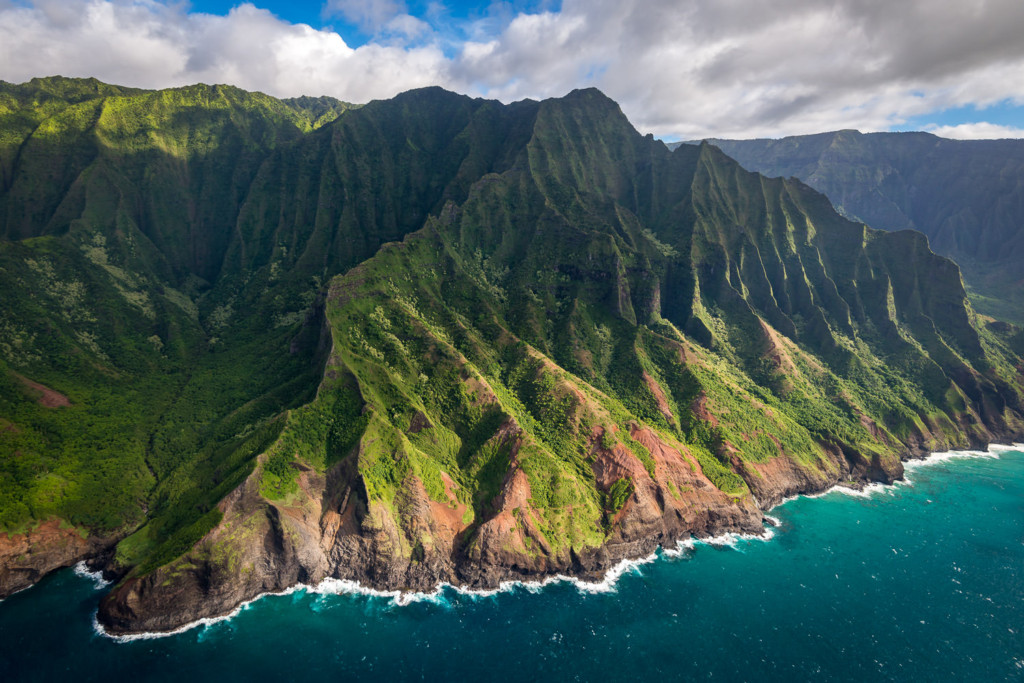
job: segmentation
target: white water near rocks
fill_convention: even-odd
[[[741,542],[770,541],[775,535],[774,526],[778,526],[779,520],[766,514],[770,524],[762,535],[731,532],[703,539],[691,538],[678,541],[675,548],[663,548],[643,558],[622,560],[608,570],[600,581],[590,581],[559,574],[536,581],[504,581],[495,589],[474,589],[442,582],[431,592],[384,591],[365,586],[356,581],[328,578],[313,586],[298,584],[280,592],[266,592],[242,603],[228,614],[203,618],[166,632],[148,632],[125,635],[109,634],[93,615],[93,629],[98,634],[119,642],[128,642],[169,637],[200,627],[209,627],[232,619],[254,603],[266,597],[285,596],[301,591],[323,595],[356,595],[386,599],[398,607],[423,602],[443,604],[446,590],[468,597],[486,598],[518,590],[534,593],[554,584],[569,583],[581,593],[613,593],[621,577],[629,573],[639,573],[642,566],[654,562],[660,557],[675,558],[692,551],[699,545],[737,548]],[[786,498],[772,508],[779,507],[798,498],[818,498],[833,494],[866,498],[899,486],[914,486],[909,474],[919,468],[959,458],[999,458],[1003,452],[1024,450],[1024,444],[1001,445],[993,444],[985,451],[955,451],[932,453],[927,458],[904,461],[905,478],[890,485],[874,483],[859,489],[838,485],[819,493],[798,495]],[[98,590],[108,585],[99,573],[89,571],[83,562],[75,566],[75,573],[90,578]]]

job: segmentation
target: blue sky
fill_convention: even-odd
[[[637,128],[668,140],[708,137],[776,137],[848,128],[866,131],[927,130],[949,137],[1024,137],[1024,3],[1019,0],[898,0],[772,0],[517,0],[485,2],[450,0],[248,0],[0,0],[0,79],[16,83],[40,75],[94,76],[108,82],[151,88],[173,87],[197,82],[226,83],[279,96],[327,94],[353,103],[388,97],[417,86],[439,85],[464,94],[507,100],[560,96],[577,87],[598,87],[618,102]]]
[[[529,0],[478,2],[459,0],[440,1],[410,0],[403,3],[410,15],[432,24],[435,29],[449,33],[452,39],[465,39],[469,24],[478,27],[482,24],[488,24],[496,29],[500,28],[504,19],[519,13],[534,13],[546,10],[557,11],[561,3],[557,0]],[[351,47],[357,47],[374,40],[374,34],[347,20],[343,13],[336,8],[331,8],[326,0],[311,2],[289,2],[285,0],[262,0],[253,3],[258,6],[289,22],[310,24],[313,28],[335,30]],[[239,0],[192,0],[191,5],[192,11],[225,15],[234,7],[240,4]]]
[[[410,14],[422,18],[427,16],[432,5],[443,10],[443,14],[458,19],[481,17],[501,11],[532,12],[545,8],[556,9],[560,6],[560,2],[544,2],[540,0],[522,0],[515,2],[471,2],[463,0],[450,0],[446,3],[417,0],[405,3]],[[325,1],[303,2],[283,0],[264,0],[253,4],[269,10],[279,17],[295,23],[302,22],[317,27],[339,24],[336,20],[332,20]],[[190,3],[193,11],[225,15],[232,8],[240,4],[239,0],[194,0]]]
[[[993,137],[1001,130],[1018,130],[1024,128],[1024,107],[1015,104],[1010,98],[984,107],[969,105],[933,111],[923,115],[910,117],[906,122],[892,126],[891,130],[900,131],[927,130],[940,133],[952,127],[973,125],[980,126],[982,131],[991,129],[994,135],[980,137]]]
[[[266,0],[261,2],[253,3],[258,6],[269,10],[279,17],[294,23],[306,23],[318,28],[323,25],[323,2],[290,2],[286,0]],[[193,11],[222,15],[226,15],[230,9],[240,4],[237,0],[194,0],[190,3]]]

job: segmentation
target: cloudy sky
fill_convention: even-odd
[[[866,131],[926,129],[950,137],[1024,137],[1024,0],[557,0],[469,1],[459,0],[251,0],[0,0],[0,79],[15,83],[43,75],[89,76],[124,85],[157,88],[201,82],[226,83],[279,96],[328,94],[354,103],[389,97],[408,88],[437,84],[459,92],[507,101],[558,96],[578,87],[596,86],[618,101],[637,129],[669,140],[708,137],[774,137],[849,128]]]

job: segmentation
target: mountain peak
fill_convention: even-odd
[[[579,89],[574,89],[562,97],[545,100],[544,103],[550,106],[570,106],[590,109],[596,112],[601,111],[614,114],[626,119],[618,103],[609,97],[599,89],[595,87],[590,87]]]
[[[425,104],[430,102],[443,101],[472,100],[473,98],[444,88],[440,86],[426,86],[405,91],[385,100],[377,100],[377,102],[386,101],[393,101],[399,103],[421,103]]]
[[[0,292],[0,329],[18,340],[0,345],[0,445],[27,465],[0,471],[0,531],[28,529],[33,522],[58,517],[118,546],[114,568],[126,578],[100,606],[99,622],[116,631],[169,630],[194,619],[226,613],[254,595],[332,576],[397,591],[473,580],[478,587],[555,572],[595,571],[656,543],[729,531],[760,532],[765,504],[842,482],[891,481],[902,473],[901,457],[1024,435],[1024,385],[1009,347],[979,328],[966,303],[958,271],[913,233],[890,235],[849,222],[803,185],[746,171],[710,143],[674,153],[636,132],[617,104],[593,87],[539,103],[500,104],[431,87],[347,112],[322,133],[303,134],[293,126],[295,110],[312,123],[337,112],[334,101],[285,102],[236,90],[221,98],[160,92],[67,108],[59,96],[44,110],[28,90],[13,99],[29,113],[0,121],[0,140],[28,140],[0,158]],[[50,546],[28,549],[44,571],[83,559],[52,555]],[[72,407],[46,406],[43,389],[69,398]],[[68,484],[57,498],[50,472]]]
[[[560,99],[601,99],[619,106],[601,90],[596,87],[592,86],[590,87],[580,88],[574,89]]]

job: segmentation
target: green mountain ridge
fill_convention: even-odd
[[[99,94],[11,117],[38,122],[0,161],[9,171],[0,200],[0,291],[11,292],[0,312],[0,529],[0,588],[10,593],[55,567],[89,557],[121,580],[101,606],[100,620],[111,631],[169,630],[195,619],[224,613],[260,593],[334,577],[389,589],[429,589],[441,581],[480,587],[557,572],[595,576],[617,561],[693,535],[761,530],[762,511],[790,494],[901,477],[901,457],[1019,437],[1024,430],[1019,329],[979,318],[969,305],[957,265],[931,252],[921,233],[875,231],[837,215],[826,197],[799,182],[751,174],[713,146],[669,148],[634,131],[615,103],[596,90],[575,91],[563,98],[506,105],[427,88],[355,108],[309,99],[293,105],[223,86],[132,93],[44,80],[18,88]]]
[[[842,214],[877,228],[889,230],[916,229],[928,236],[932,249],[955,260],[962,267],[975,306],[980,312],[1019,323],[1024,321],[1024,258],[1024,233],[1020,228],[1024,210],[1024,140],[952,140],[921,132],[863,134],[851,129],[827,133],[788,137],[775,140],[709,140],[749,169],[771,176],[796,177],[828,196]]]

